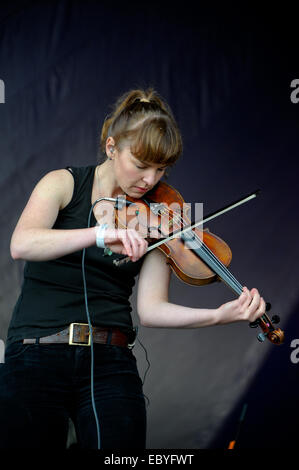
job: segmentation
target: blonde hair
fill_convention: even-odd
[[[116,102],[112,113],[105,119],[101,133],[101,149],[104,154],[106,150],[106,141],[109,136],[113,137],[116,146],[120,151],[124,146],[129,144],[131,153],[138,159],[143,162],[165,165],[173,165],[177,160],[182,152],[183,147],[181,134],[171,111],[167,104],[156,92],[152,87],[146,90],[138,89],[131,90],[120,97]]]

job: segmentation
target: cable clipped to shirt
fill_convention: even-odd
[[[95,419],[96,423],[97,433],[97,448],[101,450],[100,427],[99,420],[97,412],[96,407],[94,396],[94,351],[93,342],[92,327],[88,305],[88,300],[86,280],[85,271],[85,260],[86,248],[84,248],[82,254],[82,272],[84,292],[85,306],[87,319],[89,327],[90,342],[91,352],[91,394],[92,406]],[[117,199],[111,198],[100,198],[95,201],[91,206],[88,218],[88,223],[87,228],[90,228],[90,222],[92,213],[94,208],[97,203],[103,200],[107,200],[115,202],[119,204],[123,204],[122,199],[118,198]],[[104,234],[107,224],[106,224],[99,227],[97,231],[97,246],[104,248]],[[149,366],[146,372],[144,377],[143,384],[144,384],[146,374],[150,366],[148,359],[147,360]],[[139,342],[145,350],[147,359],[147,352],[144,347],[138,339]]]

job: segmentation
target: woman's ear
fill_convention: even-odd
[[[106,146],[105,148],[107,157],[110,159],[112,159],[114,155],[113,156],[115,149],[115,142],[113,138],[114,137],[109,136],[106,141]]]

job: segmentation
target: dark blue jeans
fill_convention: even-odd
[[[98,449],[97,428],[91,400],[91,348],[83,346],[71,346],[67,344],[49,345],[13,343],[6,348],[5,364],[0,364],[0,448],[66,448],[69,423],[69,417],[74,422],[77,438],[77,447],[85,449]],[[138,373],[135,356],[131,350],[118,346],[94,344],[94,394],[100,431],[100,449],[145,449],[146,431],[146,412],[141,380]]]

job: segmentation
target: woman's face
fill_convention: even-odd
[[[122,190],[129,196],[136,198],[140,198],[157,184],[164,174],[166,169],[166,165],[143,163],[133,156],[128,145],[121,150],[115,149],[113,154],[114,166],[114,175],[117,183]]]

